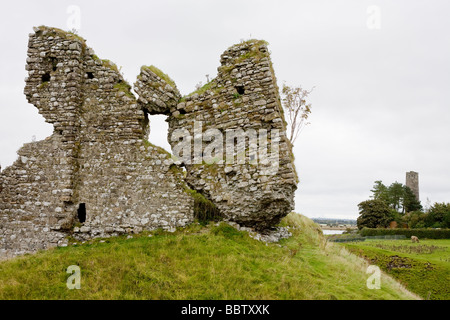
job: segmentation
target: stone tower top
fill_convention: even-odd
[[[410,188],[413,192],[417,199],[418,201],[419,199],[419,176],[418,172],[411,171],[406,173],[406,186]]]

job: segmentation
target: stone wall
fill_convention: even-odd
[[[25,94],[29,102],[36,106],[47,122],[54,125],[54,134],[45,140],[24,145],[19,151],[19,159],[0,174],[0,254],[13,255],[66,244],[68,235],[81,239],[86,239],[154,229],[160,227],[168,229],[185,225],[193,221],[193,198],[187,193],[182,171],[174,165],[170,155],[161,148],[152,145],[145,140],[149,125],[145,112],[139,107],[133,94],[115,65],[107,60],[100,60],[79,36],[53,28],[39,27],[29,37]],[[84,222],[79,221],[79,214],[86,214]]]
[[[265,41],[251,40],[231,47],[222,54],[217,77],[202,88],[190,95],[179,100],[178,104],[167,104],[162,108],[149,101],[148,96],[157,97],[162,94],[153,88],[165,87],[175,89],[170,83],[164,81],[164,77],[149,76],[146,70],[142,70],[135,85],[136,91],[140,97],[137,102],[151,113],[169,114],[169,139],[173,152],[180,144],[180,140],[173,138],[183,131],[190,137],[188,152],[190,156],[181,156],[178,162],[187,168],[186,180],[191,187],[204,195],[214,203],[228,220],[259,229],[269,228],[277,224],[279,220],[293,209],[293,199],[297,181],[290,144],[286,136],[285,123],[276,80]],[[208,136],[212,129],[215,136],[222,136],[223,145],[217,147],[221,149],[222,155],[215,159],[205,159],[205,152],[209,142],[214,140]],[[236,143],[236,149],[227,149],[227,134],[240,133],[247,136],[244,145]],[[261,132],[266,132],[269,145],[267,149],[268,157],[258,157],[263,148],[261,142],[265,139]],[[272,145],[278,148],[278,154],[272,153]],[[251,138],[251,133],[259,135],[256,140]],[[227,152],[232,157],[226,157]]]
[[[55,28],[37,27],[29,37],[27,64],[28,75],[24,92],[27,98],[54,127],[54,133],[45,140],[26,144],[18,151],[19,157],[15,163],[0,173],[0,258],[68,244],[68,235],[81,240],[163,228],[170,229],[190,223],[194,220],[194,201],[190,187],[214,203],[227,220],[260,230],[270,229],[293,209],[293,199],[297,181],[290,144],[286,136],[285,124],[276,81],[266,42],[251,40],[231,47],[222,54],[217,77],[193,94],[182,98],[172,79],[154,67],[142,67],[135,85],[136,98],[114,63],[98,58],[81,37]],[[174,156],[146,140],[149,130],[148,114],[164,114],[168,116],[169,128],[168,136]]]
[[[67,228],[70,223],[67,219],[67,204],[61,198],[63,194],[63,178],[65,174],[65,162],[67,158],[66,151],[61,148],[62,140],[61,135],[54,135],[42,141],[25,144],[18,152],[19,157],[13,165],[3,170],[0,174],[0,257],[20,254],[53,246],[66,244],[66,234],[62,229]]]

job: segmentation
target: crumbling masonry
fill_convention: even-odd
[[[411,172],[406,172],[406,180],[405,185],[411,189],[411,190],[414,194],[417,200],[419,200],[419,174],[418,172],[410,171]]]
[[[99,59],[79,36],[55,28],[37,27],[29,37],[27,65],[28,75],[24,92],[27,98],[54,127],[54,133],[44,140],[25,144],[18,152],[19,156],[15,163],[0,173],[0,256],[11,256],[55,246],[65,246],[69,235],[77,239],[112,236],[159,228],[172,229],[194,222],[194,202],[189,189],[196,190],[215,204],[227,220],[258,229],[267,229],[277,224],[279,220],[293,209],[293,198],[297,182],[290,145],[285,134],[285,125],[276,82],[266,44],[262,41],[250,41],[233,46],[222,55],[217,77],[197,92],[182,98],[173,81],[154,67],[143,67],[135,85],[137,100],[115,65],[109,61]],[[230,129],[278,130],[279,135],[266,137],[270,144],[277,144],[276,172],[266,171],[276,160],[269,157],[265,163],[252,164],[248,147],[243,150],[247,161],[240,163],[215,162],[211,164],[203,161],[190,163],[172,156],[166,151],[147,142],[146,138],[149,128],[148,114],[164,114],[168,116],[169,128],[168,138],[173,150],[179,142],[172,139],[174,132],[180,128],[194,137],[199,129],[202,135],[212,127],[225,134]]]

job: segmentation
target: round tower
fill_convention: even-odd
[[[418,201],[419,199],[419,183],[418,172],[411,171],[406,173],[406,186],[410,188],[413,192],[417,199]]]

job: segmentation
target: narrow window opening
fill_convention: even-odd
[[[169,118],[165,115],[150,115],[149,113],[150,130],[148,138],[149,142],[155,145],[163,148],[166,150],[171,150],[171,147],[168,141],[170,138],[168,133],[169,129],[168,123],[167,119]]]
[[[149,120],[148,111],[147,109],[143,108],[144,115],[144,119],[141,120],[141,124],[144,132],[144,138],[148,141],[149,136],[150,132]]]
[[[50,73],[44,73],[46,74],[42,75],[42,82],[46,82],[50,81],[51,75],[50,77]]]
[[[238,86],[234,87],[236,88],[238,94],[243,95],[245,92],[244,86]]]
[[[52,70],[55,71],[56,71],[57,67],[57,59],[54,57],[50,57],[50,59],[52,66]]]
[[[93,72],[87,72],[87,75],[88,79],[93,79],[94,77]]]
[[[80,223],[84,223],[86,220],[86,208],[85,203],[80,203],[79,207],[77,211],[78,219]]]

